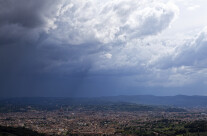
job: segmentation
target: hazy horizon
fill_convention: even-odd
[[[131,0],[107,0],[103,1],[95,0],[18,0],[0,0],[0,97],[91,97],[108,96],[131,95],[153,95],[157,96],[194,95],[207,96],[207,18],[205,14],[207,11],[207,1],[203,0],[199,0],[195,1],[191,0],[141,0],[137,1]]]

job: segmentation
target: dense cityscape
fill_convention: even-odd
[[[95,104],[91,104],[88,100],[89,103],[72,105],[68,104],[61,105],[57,105],[51,106],[50,104],[52,100],[47,101],[48,105],[40,106],[35,105],[37,104],[24,104],[19,105],[18,101],[14,104],[8,103],[8,99],[5,105],[0,105],[0,126],[4,127],[21,128],[28,129],[43,135],[53,136],[74,135],[96,135],[100,136],[107,135],[113,135],[122,136],[130,135],[134,136],[138,135],[143,136],[163,136],[186,135],[192,136],[196,135],[204,136],[207,132],[207,109],[204,107],[185,107],[181,108],[169,106],[154,106],[120,102],[116,103],[112,102]],[[0,129],[0,136],[4,134],[5,129]],[[67,100],[62,100],[62,104],[64,102]],[[41,104],[44,102],[39,100]]]

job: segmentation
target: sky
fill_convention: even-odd
[[[53,97],[87,97],[121,95],[143,95],[147,94],[154,95],[207,95],[207,9],[207,0],[201,0],[101,0],[13,0],[0,0],[0,97],[30,97],[34,96]]]

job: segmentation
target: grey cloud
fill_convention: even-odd
[[[162,12],[158,14],[160,15],[155,15],[157,14],[155,11],[155,13],[152,12],[149,16],[145,17],[144,21],[143,22],[139,28],[141,30],[138,30],[139,33],[138,34],[142,36],[153,35],[157,34],[164,30],[168,27],[169,27],[169,26],[171,22],[174,18],[176,15],[176,13],[174,12],[170,12],[166,9],[159,9],[157,12]],[[159,11],[160,10],[162,11]]]
[[[17,0],[19,1],[13,0],[1,0],[0,3],[0,25],[2,25],[7,24],[5,25],[11,24],[15,24],[24,27],[30,28],[34,28],[43,26],[47,24],[47,19],[49,19],[53,17],[54,16],[57,9],[57,7],[58,1],[56,0]]]
[[[158,60],[155,64],[157,67],[166,69],[167,68],[178,67],[185,66],[201,68],[205,68],[207,63],[207,39],[207,33],[206,29],[205,29],[196,36],[195,39],[194,39],[178,48],[171,54],[166,55],[159,59]]]
[[[24,44],[26,41],[27,43],[26,44],[31,44],[32,42],[36,42],[39,38],[40,34],[45,32],[49,30],[54,27],[54,23],[56,15],[56,13],[58,9],[58,2],[60,2],[61,1],[53,0],[18,0],[20,1],[12,0],[0,0],[0,41],[1,45],[10,44],[17,44],[17,42],[20,42],[20,44]]]

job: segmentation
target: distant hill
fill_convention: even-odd
[[[140,104],[155,105],[163,105],[172,106],[189,107],[207,107],[207,96],[188,96],[184,95],[170,96],[162,96],[144,95],[137,95],[133,96],[117,96],[107,97],[103,97],[101,98],[107,101],[115,101],[128,102]]]
[[[68,98],[51,98],[47,98],[43,99],[37,98],[30,98],[30,100],[27,98],[20,98],[22,99],[16,98],[12,98],[14,99],[7,99],[3,101],[1,101],[0,107],[0,111],[1,113],[14,112],[26,112],[32,110],[45,110],[49,111],[58,110],[64,110],[64,111],[68,110],[73,111],[71,110],[88,111],[127,111],[131,112],[140,111],[157,111],[176,112],[186,112],[186,110],[179,108],[167,106],[147,105],[140,104],[127,102],[105,100],[89,99],[82,99],[72,100]]]
[[[121,103],[119,102],[126,103],[131,103],[145,105],[160,105],[165,106],[186,107],[207,107],[207,96],[187,96],[183,95],[171,96],[163,96],[143,95],[133,95],[131,96],[111,96],[105,97],[85,98],[68,98],[70,97],[62,98],[56,98],[44,97],[40,97],[12,98],[8,98],[0,99],[0,106],[9,105],[15,105],[16,107],[25,105],[42,106],[42,107],[47,106],[47,108],[54,108],[54,105],[58,106],[63,105],[105,105],[113,103]]]

